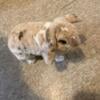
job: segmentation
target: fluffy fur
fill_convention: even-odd
[[[28,62],[30,65],[30,63],[34,63],[36,60],[36,56],[42,56],[46,64],[51,64],[54,59],[56,52],[59,51],[66,52],[74,47],[78,46],[80,42],[80,39],[79,39],[77,30],[74,24],[74,23],[78,21],[78,20],[77,16],[73,15],[66,15],[63,17],[59,17],[55,19],[51,22],[33,22],[23,23],[18,25],[13,29],[9,35],[8,40],[8,46],[10,50],[19,60]]]
[[[50,23],[50,22],[45,23],[41,22],[30,22],[28,23],[23,23],[16,26],[12,31],[8,38],[8,46],[10,50],[17,58],[18,59],[22,61],[24,61],[30,64],[30,63],[34,63],[36,60],[36,56],[42,56],[44,59],[46,64],[48,64],[52,62],[51,56],[53,55],[52,52],[50,52],[48,48],[49,48],[49,44],[47,43],[46,36],[47,36],[45,31],[47,31],[45,30],[49,27]]]
[[[78,17],[74,15],[66,15],[63,17],[59,17],[55,19],[54,20],[53,22],[49,27],[47,31],[48,36],[48,40],[51,44],[51,48],[55,50],[55,49],[58,50],[62,51],[64,54],[64,52],[66,53],[67,51],[72,49],[76,47],[80,44],[80,38],[79,38],[77,29],[75,25],[73,24],[79,21]]]

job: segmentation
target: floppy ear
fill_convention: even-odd
[[[48,28],[46,31],[46,39],[49,44],[50,48],[55,49],[56,49],[57,44],[56,41],[57,43],[56,38],[55,28]]]
[[[75,23],[81,21],[75,14],[67,14],[69,15],[65,15],[64,18],[71,23]]]

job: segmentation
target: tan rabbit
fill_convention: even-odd
[[[36,56],[42,56],[45,61],[46,64],[52,63],[53,59],[54,60],[57,50],[59,51],[66,52],[71,49],[78,46],[80,43],[80,41],[77,30],[74,24],[74,23],[78,21],[78,20],[77,16],[73,15],[66,15],[63,17],[59,17],[54,19],[53,21],[49,22],[33,22],[23,23],[16,26],[11,32],[8,37],[8,46],[10,50],[17,58],[18,59],[22,61],[25,61],[29,63],[34,63],[36,60]]]

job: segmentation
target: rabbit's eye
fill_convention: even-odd
[[[68,43],[64,40],[59,40],[58,42],[64,45]]]

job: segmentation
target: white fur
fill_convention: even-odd
[[[35,61],[35,56],[39,55],[42,56],[46,64],[49,64],[48,56],[49,48],[49,44],[45,41],[44,40],[42,45],[41,46],[41,42],[40,39],[42,34],[46,41],[46,31],[48,27],[49,27],[51,23],[49,22],[48,22],[44,24],[42,28],[42,29],[39,30],[36,34],[37,35],[35,35],[32,37],[31,37],[33,41],[32,42],[33,44],[30,45],[33,45],[34,43],[34,46],[35,47],[29,47],[28,44],[26,48],[25,49],[22,41],[21,39],[21,41],[19,40],[18,39],[18,35],[16,35],[17,41],[13,36],[13,35],[8,38],[8,46],[11,52],[15,55],[18,60],[26,61],[28,64],[34,63]],[[34,55],[32,60],[28,58],[30,55],[30,54]],[[15,33],[13,34],[16,34],[16,30],[16,26],[14,30],[13,30]],[[17,48],[20,47],[20,49]],[[14,43],[15,42],[17,43]]]

